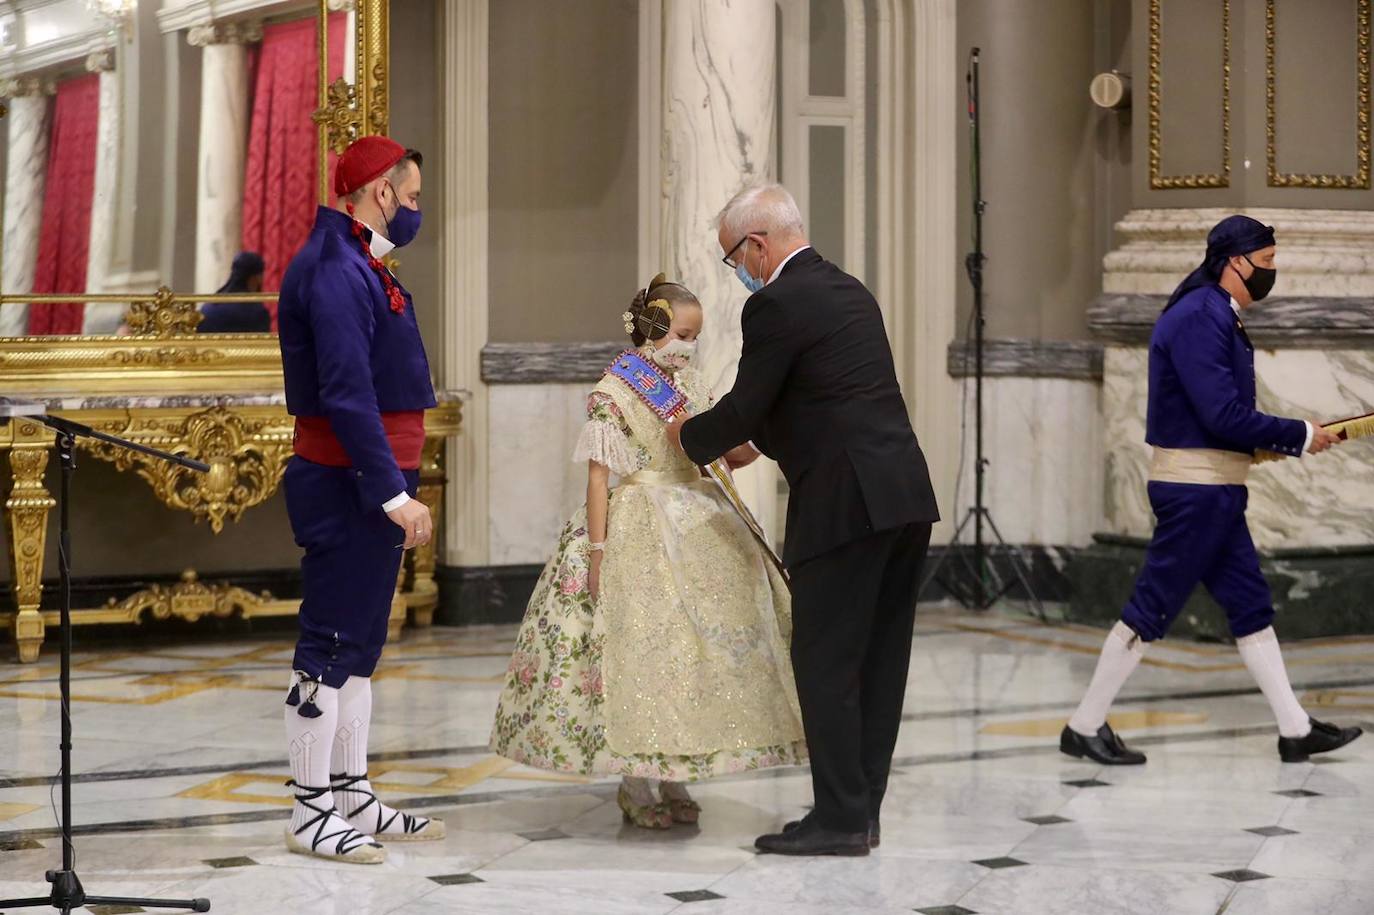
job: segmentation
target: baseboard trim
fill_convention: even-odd
[[[435,624],[455,626],[508,623],[518,623],[523,619],[527,605],[543,569],[542,565],[520,564],[515,565],[471,566],[466,567],[440,566],[435,570],[440,596],[434,619]]]

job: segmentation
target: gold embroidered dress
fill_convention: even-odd
[[[585,506],[571,518],[538,582],[520,630],[497,711],[490,748],[507,758],[542,769],[600,775],[617,774],[685,781],[805,760],[805,745],[788,650],[791,631],[790,595],[779,574],[714,484],[668,442],[662,421],[621,379],[607,375],[588,398],[588,419],[573,459],[605,463],[621,481],[611,490],[599,601],[593,603],[587,585],[590,555]],[[672,377],[696,410],[710,401],[697,374],[688,368]]]

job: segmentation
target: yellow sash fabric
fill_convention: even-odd
[[[694,468],[690,469],[667,471],[640,470],[622,479],[619,485],[671,485],[689,483],[703,479],[699,471]]]
[[[1250,455],[1222,450],[1204,449],[1175,449],[1154,447],[1149,476],[1149,481],[1206,485],[1245,485],[1252,460]]]

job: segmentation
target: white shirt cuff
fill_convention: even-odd
[[[391,499],[384,503],[382,507],[384,512],[389,513],[398,509],[409,502],[411,498],[407,493],[403,491]]]
[[[1308,421],[1304,421],[1307,430],[1306,437],[1301,453],[1303,454],[1307,453],[1312,443],[1314,437],[1315,431],[1313,424]]]

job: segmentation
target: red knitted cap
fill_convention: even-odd
[[[401,161],[405,154],[405,148],[390,138],[379,135],[370,135],[359,138],[349,146],[338,160],[335,171],[334,188],[336,195],[342,197],[355,191],[381,176]]]

